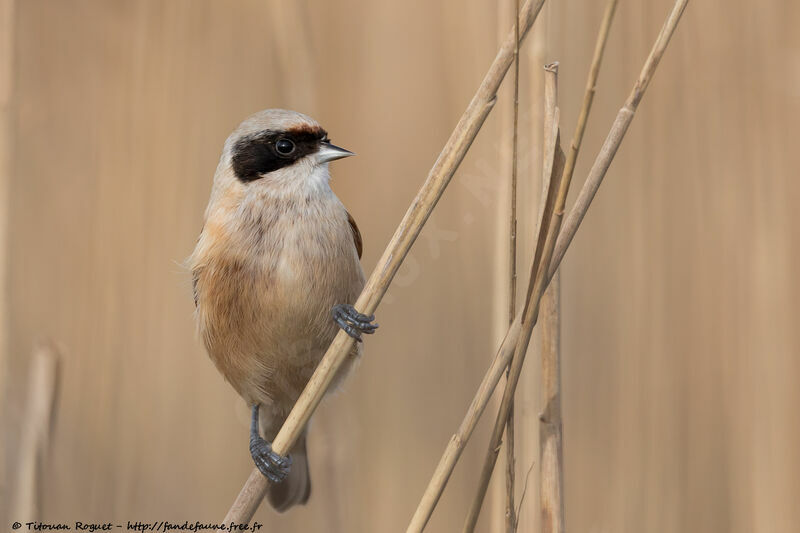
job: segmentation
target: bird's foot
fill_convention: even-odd
[[[258,417],[259,405],[257,404],[252,407],[250,443],[249,447],[251,455],[255,465],[262,474],[274,483],[278,483],[284,480],[289,473],[292,462],[291,457],[285,457],[280,455],[273,451],[271,445],[259,435],[258,428]]]
[[[250,445],[250,453],[255,465],[262,474],[274,483],[278,483],[284,480],[288,475],[292,462],[290,457],[285,457],[278,454],[273,451],[270,444],[260,437],[256,439],[251,438]]]
[[[338,304],[332,308],[331,313],[337,325],[358,342],[362,342],[361,334],[373,334],[378,327],[378,324],[374,323],[375,315],[365,315],[358,312],[352,305],[346,304]]]

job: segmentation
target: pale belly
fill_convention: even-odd
[[[331,307],[341,303],[354,303],[364,284],[364,276],[354,248],[347,239],[350,228],[331,223],[318,233],[302,234],[292,231],[298,226],[274,228],[263,234],[260,252],[250,261],[235,260],[225,254],[210,259],[198,282],[200,326],[209,354],[219,370],[247,402],[270,406],[277,412],[288,411],[301,392],[338,330],[330,315]],[[361,346],[355,346],[350,359],[357,358]]]

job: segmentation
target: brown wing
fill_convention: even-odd
[[[355,221],[348,211],[348,221],[350,225],[353,235],[354,244],[355,244],[359,259],[362,257],[363,247],[362,237]]]

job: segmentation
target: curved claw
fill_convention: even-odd
[[[251,439],[250,448],[251,455],[255,465],[262,474],[274,483],[278,483],[284,480],[288,476],[292,462],[291,458],[282,456],[273,451],[270,444],[260,437],[256,442]]]
[[[362,342],[361,333],[369,334],[373,334],[379,326],[371,322],[375,319],[374,315],[366,315],[358,312],[352,305],[346,304],[338,304],[331,309],[331,313],[337,325],[358,342]]]

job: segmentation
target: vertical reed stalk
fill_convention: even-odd
[[[561,404],[560,313],[560,276],[556,272],[548,290],[544,294],[542,304],[544,319],[541,326],[542,334],[542,347],[541,351],[542,409],[540,416],[540,520],[542,533],[565,533],[565,523],[563,444],[563,425]],[[582,105],[561,181],[570,184],[595,93],[597,80],[614,13],[616,8],[617,0],[608,0],[599,31],[588,77]]]
[[[545,210],[553,212],[553,222],[546,227],[541,224],[539,244],[543,242],[541,236],[547,230],[543,251],[538,244],[533,264],[535,275],[530,278],[536,280],[530,285],[523,314],[521,335],[514,352],[498,415],[496,419],[479,481],[478,490],[466,517],[463,532],[473,532],[476,524],[496,461],[505,423],[513,397],[538,313],[540,300],[545,287],[545,274],[547,269],[540,266],[549,264],[555,240],[553,233],[557,232],[560,219],[558,215],[559,209],[563,210],[563,202],[565,195],[562,182],[555,205],[548,201],[553,207]],[[559,147],[558,130],[559,113],[556,105],[555,92],[546,90],[546,110],[545,117],[550,117],[553,123],[544,125],[549,131],[549,142],[545,149],[546,163],[551,170],[545,174],[551,181],[551,190],[563,170],[563,153]],[[546,89],[549,85],[555,88],[558,68],[557,64],[546,65]]]
[[[24,422],[20,438],[19,457],[14,492],[14,503],[11,509],[13,518],[22,522],[33,521],[40,518],[41,506],[40,498],[41,488],[46,482],[45,474],[45,461],[52,437],[51,432],[59,379],[59,352],[52,344],[42,344],[35,349],[30,359],[30,364]]]
[[[549,532],[565,532],[563,449],[560,391],[560,274],[557,270],[542,298],[541,307],[541,345],[542,403],[544,407],[540,414],[540,503],[540,531]]]
[[[516,312],[516,296],[517,274],[516,268],[517,256],[517,189],[518,165],[519,78],[519,0],[515,0],[515,35],[514,66],[515,70],[514,85],[513,118],[512,160],[511,183],[511,210],[509,229],[510,238],[509,255],[509,307],[508,312],[509,324],[513,323]],[[505,527],[506,533],[513,533],[516,529],[515,498],[514,494],[515,476],[515,441],[514,425],[515,419],[513,402],[506,423],[506,472]]]

